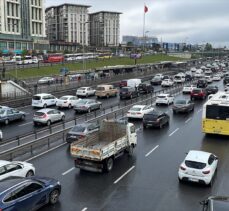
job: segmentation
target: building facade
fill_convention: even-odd
[[[61,4],[63,5],[54,6],[46,8],[45,15],[46,13],[46,32],[47,36],[50,41],[50,46],[51,50],[56,51],[63,50],[76,51],[78,47],[83,45],[87,46],[89,43],[89,35],[88,8],[91,7],[87,5],[69,4]]]
[[[120,14],[122,13],[117,12],[102,11],[94,13],[93,13],[89,15],[90,23],[90,45],[93,46],[99,47],[103,47],[108,46],[106,47],[118,46],[119,44],[120,30]]]
[[[45,38],[45,21],[44,4],[44,0],[1,0],[0,3],[0,51],[6,52],[19,52],[24,49],[29,50],[48,50],[49,46],[49,42]]]

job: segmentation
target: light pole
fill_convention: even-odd
[[[85,55],[85,38],[86,38],[83,34],[83,41],[82,45],[83,49],[83,70],[84,72],[86,68]],[[85,30],[86,32],[85,27],[87,23],[91,23],[88,21],[84,22],[80,22],[84,25],[84,29],[83,32],[85,32]]]

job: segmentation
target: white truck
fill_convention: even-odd
[[[131,157],[133,154],[133,150],[137,144],[137,136],[134,124],[130,123],[125,124],[114,120],[105,120],[101,123],[99,131],[93,133],[86,137],[72,143],[70,148],[71,154],[75,161],[75,167],[85,170],[97,172],[108,172],[112,170],[114,164],[114,160],[125,153],[128,153]]]

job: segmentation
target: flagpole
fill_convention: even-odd
[[[146,14],[145,9],[145,5],[144,3],[144,7],[143,14],[144,12],[143,19],[143,50],[145,50],[145,38],[144,40],[145,32],[145,12]]]

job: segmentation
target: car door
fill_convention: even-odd
[[[14,118],[14,120],[16,120],[21,119],[21,115],[22,116],[20,112],[18,110],[14,109],[12,109],[13,114]]]
[[[92,88],[88,88],[88,93],[89,95],[93,95],[94,93],[93,94],[93,89]]]
[[[50,105],[55,105],[56,103],[56,98],[52,95],[51,94],[49,100],[50,102],[49,106]]]
[[[56,121],[56,117],[54,113],[54,110],[51,110],[47,112],[47,114],[49,118],[51,121],[51,122],[55,122]]]
[[[69,99],[70,101],[70,103],[73,107],[75,105],[77,101],[77,97],[70,97]]]
[[[21,165],[17,164],[9,164],[5,165],[5,171],[6,169],[5,175],[4,177],[6,178],[11,176],[15,176],[24,177],[26,173],[22,171],[24,170],[23,169]]]
[[[13,121],[15,119],[14,116],[13,109],[7,109],[6,115],[8,120],[11,121]]]

